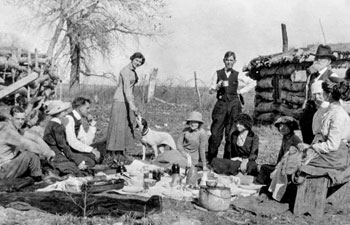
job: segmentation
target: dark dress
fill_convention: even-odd
[[[245,159],[249,159],[247,166],[247,174],[253,176],[257,175],[257,167],[256,160],[258,156],[259,138],[253,131],[249,131],[245,140],[243,146],[237,146],[237,142],[239,131],[234,131],[231,137],[231,152],[225,152],[223,159],[219,158],[214,158],[211,164],[215,172],[220,174],[233,175],[237,175],[242,161],[236,160],[231,160],[231,158],[238,157]]]
[[[302,142],[300,138],[296,135],[293,133],[283,136],[281,147],[278,155],[276,164],[263,164],[260,169],[259,173],[256,179],[256,182],[269,185],[271,181],[270,176],[270,175],[274,170],[276,166],[281,160],[282,158],[289,149],[292,146],[297,147],[298,144]]]
[[[53,168],[57,170],[62,174],[72,174],[78,176],[84,175],[84,173],[79,170],[78,166],[85,158],[72,152],[72,151],[66,140],[65,129],[63,125],[58,123],[54,121],[49,121],[45,129],[43,139],[56,154],[54,158],[50,164]]]

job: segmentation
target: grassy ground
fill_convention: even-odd
[[[139,221],[127,216],[118,219],[112,218],[92,218],[84,219],[66,215],[61,216],[30,212],[21,212],[10,209],[0,209],[0,224],[113,224],[117,224],[121,221],[125,224],[208,224],[325,224],[350,224],[350,216],[347,216],[350,211],[350,203],[347,201],[341,210],[327,209],[327,212],[323,220],[319,221],[306,216],[296,217],[290,212],[270,217],[264,217],[243,211],[237,211],[231,210],[225,213],[205,212],[194,208],[193,204],[189,202],[164,199],[164,208],[162,213],[154,215]],[[147,119],[152,129],[167,131],[176,139],[182,130],[184,123],[183,123],[189,112],[193,110],[201,110],[203,114],[205,123],[205,127],[208,131],[211,121],[211,111],[215,103],[215,96],[209,95],[206,89],[201,90],[202,96],[202,110],[196,95],[194,89],[178,87],[157,87],[155,96],[174,105],[166,104],[156,101],[152,101],[146,104],[141,103],[142,87],[136,88],[137,103],[143,117]],[[65,89],[63,99],[67,100],[71,100],[73,96],[83,96],[90,97],[94,102],[91,113],[97,116],[98,120],[98,139],[103,139],[105,135],[108,124],[113,88],[107,87],[90,86],[82,88],[78,93],[70,93]],[[273,126],[254,126],[253,128],[260,138],[260,142],[258,164],[273,163],[276,159],[280,146],[282,137]],[[246,104],[243,111],[252,115],[253,111],[254,91],[244,95]],[[137,145],[134,151],[141,151],[141,146]]]

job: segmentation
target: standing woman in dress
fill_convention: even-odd
[[[134,102],[134,87],[138,81],[138,77],[136,72],[136,68],[144,64],[146,58],[139,52],[135,52],[130,58],[131,62],[120,71],[119,76],[117,87],[113,98],[113,102],[111,110],[109,125],[107,133],[107,150],[115,153],[117,160],[126,161],[127,159],[125,150],[126,151],[133,140],[134,136],[134,128],[133,123],[135,114],[137,114],[137,108]]]

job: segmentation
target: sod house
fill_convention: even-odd
[[[299,119],[302,112],[302,108],[305,98],[305,89],[307,77],[307,70],[312,64],[314,57],[311,53],[315,53],[318,45],[310,45],[305,48],[291,49],[286,52],[264,56],[260,56],[250,61],[249,65],[242,70],[247,73],[248,76],[257,81],[255,100],[254,119],[257,124],[270,124],[280,115],[287,115]],[[332,68],[340,77],[344,75],[346,69],[350,64],[350,43],[344,44],[330,44],[334,55],[336,56],[336,60],[331,64]]]

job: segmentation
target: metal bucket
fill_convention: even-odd
[[[230,189],[227,187],[209,187],[201,186],[199,193],[199,203],[205,208],[212,211],[224,211],[228,209],[230,205],[231,201],[231,196]]]

